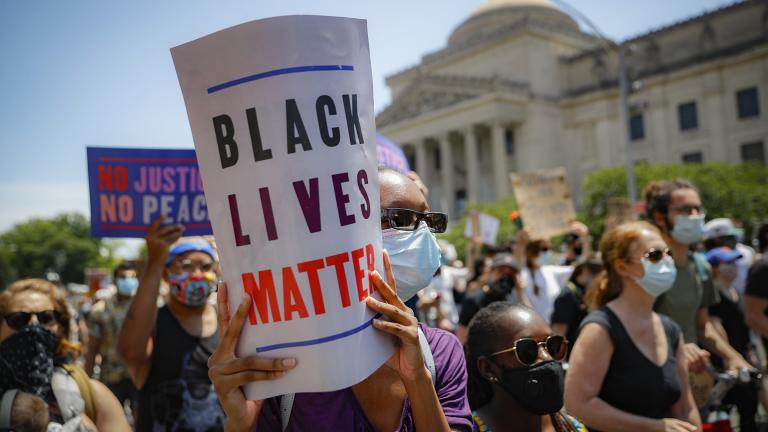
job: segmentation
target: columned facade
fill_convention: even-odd
[[[392,93],[392,104],[376,116],[377,130],[406,148],[413,165],[430,190],[429,205],[458,219],[466,204],[496,200],[512,193],[509,173],[564,166],[567,171],[567,179],[578,208],[581,180],[594,170],[625,165],[627,156],[617,81],[617,60],[615,52],[605,52],[600,41],[581,31],[576,22],[549,0],[487,0],[450,34],[445,48],[424,55],[420,63],[386,78]],[[620,43],[634,47],[626,62],[633,84],[631,96],[633,135],[631,143],[634,162],[665,163],[734,162],[753,161],[768,163],[768,38],[768,4],[759,0],[744,0]]]

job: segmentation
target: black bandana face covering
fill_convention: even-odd
[[[43,397],[47,395],[51,388],[50,384],[54,367],[53,359],[56,345],[56,337],[53,332],[40,325],[27,325],[0,343],[0,388],[10,389],[14,388]]]
[[[503,368],[502,374],[498,384],[506,391],[526,410],[537,415],[545,415],[555,413],[562,409],[564,402],[564,371],[559,361],[550,360],[527,367],[517,368]]]

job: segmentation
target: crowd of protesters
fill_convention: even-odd
[[[247,295],[238,309],[230,311],[213,240],[183,237],[183,226],[155,221],[146,235],[147,257],[140,269],[127,262],[115,267],[110,282],[84,302],[68,302],[66,290],[46,279],[16,280],[0,294],[0,430],[29,431],[391,431],[695,431],[716,420],[714,413],[732,406],[741,431],[757,431],[760,405],[768,402],[759,373],[764,370],[768,330],[768,223],[757,227],[752,248],[732,219],[707,219],[697,187],[684,180],[653,182],[645,189],[646,221],[629,221],[607,230],[600,239],[591,238],[587,226],[575,221],[563,239],[535,239],[523,228],[509,245],[472,257],[465,267],[452,245],[435,237],[447,227],[448,215],[431,212],[419,177],[381,168],[379,172],[385,274],[370,274],[381,299],[367,298],[367,307],[382,316],[372,326],[393,336],[395,355],[361,383],[333,392],[295,394],[248,402],[240,387],[247,383],[279,379],[298,365],[295,358],[238,357],[235,351],[251,300]],[[717,379],[728,373],[740,379],[715,405],[710,401]]]

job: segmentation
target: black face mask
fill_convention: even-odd
[[[514,398],[526,411],[538,415],[545,415],[555,413],[562,409],[564,402],[564,371],[559,361],[550,360],[526,367],[518,368],[503,368],[502,374],[498,384]]]
[[[44,397],[50,392],[51,388],[50,384],[54,367],[54,354],[57,341],[53,332],[40,325],[26,325],[0,343],[0,388],[17,388],[22,391]]]
[[[511,275],[504,275],[499,279],[493,282],[489,283],[489,289],[493,296],[501,298],[511,293],[514,288],[516,284],[515,278]]]

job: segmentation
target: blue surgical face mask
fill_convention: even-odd
[[[676,278],[677,272],[673,258],[666,255],[663,259],[656,263],[652,263],[645,258],[640,259],[644,270],[644,276],[641,278],[635,278],[635,282],[643,288],[647,292],[654,297],[658,297],[672,288]]]
[[[702,240],[704,236],[704,214],[698,215],[677,215],[674,222],[674,226],[670,234],[675,240],[682,244],[689,245],[696,243]]]
[[[410,299],[419,291],[429,285],[430,281],[440,265],[440,249],[434,234],[430,232],[426,224],[422,222],[416,230],[411,232],[392,229],[382,229],[383,248],[387,250],[395,278],[398,297],[404,302]]]
[[[117,289],[119,294],[123,296],[133,296],[135,293],[139,285],[139,280],[135,277],[127,277],[125,278],[117,278],[116,283]]]

